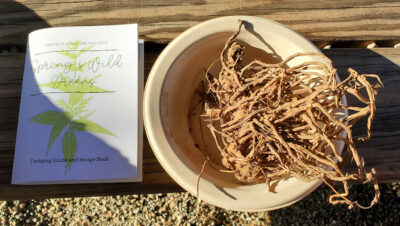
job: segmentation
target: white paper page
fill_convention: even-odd
[[[141,154],[141,135],[139,119],[139,96],[140,84],[138,70],[138,40],[137,25],[117,25],[111,26],[77,27],[53,28],[36,31],[29,35],[29,45],[24,74],[12,183],[17,184],[76,183],[96,182],[137,181],[141,180]]]

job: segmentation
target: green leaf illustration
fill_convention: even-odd
[[[52,66],[56,68],[63,68],[67,70],[65,71],[70,71],[70,69],[73,64],[69,62],[65,62],[67,63],[52,63]]]
[[[117,137],[116,136],[116,135],[111,132],[100,125],[87,119],[78,119],[80,120],[76,120],[72,121],[70,128],[75,131],[84,131],[96,133],[100,133],[109,135]]]
[[[80,52],[77,53],[77,57],[78,57],[82,54],[90,50],[93,46],[88,46],[90,47],[84,48],[78,51]],[[88,61],[87,63],[89,63]]]
[[[42,87],[46,87],[58,90],[66,93],[70,93],[68,100],[61,97],[56,100],[56,105],[64,111],[48,111],[38,114],[30,119],[33,122],[46,125],[51,125],[52,127],[46,153],[47,154],[63,130],[69,125],[68,131],[64,133],[62,140],[62,150],[64,158],[66,159],[65,174],[71,167],[77,151],[77,139],[74,131],[85,131],[94,133],[98,133],[116,136],[115,134],[87,118],[96,111],[89,108],[93,96],[84,98],[85,93],[91,93],[108,92],[107,90],[94,86],[101,74],[95,75],[94,74],[83,76],[86,74],[85,71],[91,63],[99,61],[98,57],[91,59],[87,59],[83,61],[79,59],[82,54],[92,49],[93,46],[81,46],[81,42],[78,38],[75,42],[70,42],[66,45],[66,49],[63,49],[58,53],[70,58],[69,62],[63,63],[53,63],[52,66],[64,70],[58,73],[48,82],[40,85]]]
[[[48,111],[38,114],[30,119],[30,121],[40,124],[51,125],[53,125],[56,119],[62,115],[63,115],[63,112],[57,111]]]
[[[57,89],[64,92],[107,92],[107,90],[102,89],[98,87],[89,85],[90,84],[80,84],[76,86],[72,84],[61,84],[58,82],[50,82],[48,83],[40,84],[40,86],[45,87],[47,87]]]
[[[74,72],[80,71],[83,72],[83,68],[82,67],[78,67],[76,64],[72,64],[69,69]]]
[[[56,101],[57,105],[62,108],[62,109],[66,111],[70,111],[72,110],[69,104],[66,103],[64,99],[60,99]]]
[[[64,159],[66,160],[66,164],[65,173],[66,174],[67,169],[70,169],[72,165],[77,149],[77,142],[75,134],[74,135],[73,131],[69,130],[64,134],[62,142],[62,148]]]
[[[82,99],[83,95],[82,93],[74,93],[70,95],[69,100],[69,104],[71,105],[75,105]]]
[[[84,115],[82,115],[81,114],[80,119],[86,119],[90,116],[96,111],[94,110],[93,110],[88,113]]]
[[[73,52],[66,50],[60,52],[59,53],[68,57],[72,59],[76,59],[77,58],[77,54],[76,54]]]
[[[96,58],[89,60],[88,61],[83,63],[79,63],[79,67],[77,68],[82,69],[85,67],[90,63],[94,61],[95,61]],[[91,46],[91,47],[87,49],[89,50],[93,47]],[[81,54],[84,52],[80,53]]]
[[[54,121],[52,129],[50,135],[50,137],[46,153],[48,153],[51,147],[57,138],[60,134],[63,129],[69,124],[71,120],[70,119],[68,116],[68,112],[64,112],[64,113],[58,116]]]
[[[75,50],[79,47],[80,43],[80,39],[77,39],[76,41],[68,43],[67,46],[67,48],[74,50]]]
[[[92,48],[94,46],[89,46],[89,47],[78,50],[78,48],[80,44],[80,39],[79,39],[74,42],[69,43],[67,46],[67,48],[70,50],[64,50],[59,53],[63,55],[64,55],[74,60],[76,59],[82,54],[86,52]],[[73,71],[77,71],[78,69],[81,70],[75,66],[76,67],[70,69]]]
[[[90,64],[90,61],[88,62],[80,64],[82,63],[75,63],[71,65],[68,66],[68,70],[75,72],[81,71],[79,72],[84,72],[84,68],[89,62]],[[84,52],[80,52],[76,54],[75,54],[78,58],[79,56],[80,55]],[[66,68],[65,66],[64,68]]]

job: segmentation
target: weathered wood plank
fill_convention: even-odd
[[[333,60],[334,64],[338,69],[338,73],[342,79],[348,74],[346,70],[350,67],[355,69],[360,73],[376,74],[380,75],[385,87],[379,91],[376,101],[377,109],[372,128],[372,139],[366,142],[360,142],[356,144],[361,156],[365,159],[367,168],[375,168],[379,173],[379,181],[383,182],[400,181],[400,88],[400,49],[389,48],[387,49],[333,49],[324,51],[325,54]],[[365,135],[366,128],[365,124],[357,124],[353,129],[354,136]],[[348,98],[349,104],[354,105],[354,100]],[[353,166],[347,166],[347,169],[354,170]]]
[[[64,1],[50,0],[45,1],[33,0],[20,0],[16,2],[9,0],[0,2],[0,45],[16,45],[21,47],[25,45],[27,35],[30,31],[40,28],[54,26],[98,25],[111,24],[138,23],[141,38],[147,41],[164,42],[169,41],[188,28],[200,22],[217,17],[231,15],[247,15],[268,18],[289,26],[314,41],[351,40],[377,40],[400,39],[400,2],[389,0],[376,1],[372,0],[349,0],[326,1],[313,0],[291,1],[286,0],[280,1],[268,0],[264,1],[210,0],[206,1],[196,0],[180,1],[157,0],[135,1],[68,0]]]
[[[104,195],[138,193],[150,193],[176,191],[182,190],[164,171],[153,154],[146,138],[144,140],[144,178],[142,183],[94,184],[66,185],[20,186],[10,186],[19,104],[24,61],[24,53],[6,55],[0,55],[0,199],[20,199]],[[371,140],[365,143],[358,143],[359,153],[365,158],[367,168],[376,167],[380,183],[400,180],[400,88],[400,49],[381,49],[338,49],[324,50],[324,53],[332,59],[342,78],[347,74],[347,68],[352,67],[362,73],[375,73],[380,75],[386,87],[380,91],[377,101],[377,111],[373,127],[373,136]],[[162,50],[164,45],[146,43],[145,62],[145,74],[147,75],[155,59]],[[355,135],[361,135],[362,126],[356,126],[354,130]],[[349,170],[355,170],[350,165]]]

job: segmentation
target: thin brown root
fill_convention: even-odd
[[[197,180],[196,187],[196,196],[199,197],[199,187],[200,179],[204,172],[205,168],[206,165],[209,160],[207,159],[206,159],[203,164]]]

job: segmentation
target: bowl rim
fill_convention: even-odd
[[[227,16],[213,19],[202,22],[186,30],[173,40],[161,53],[154,64],[149,74],[144,92],[143,107],[143,115],[145,130],[151,147],[157,159],[164,169],[180,186],[196,197],[196,183],[198,176],[198,172],[194,172],[186,167],[179,157],[174,151],[166,136],[161,118],[161,96],[165,78],[169,70],[177,57],[194,43],[210,35],[221,32],[232,32],[231,26],[227,26],[224,30],[218,30],[210,29],[213,25],[221,23],[231,23],[237,27],[236,23],[232,23],[240,19],[254,23],[262,23],[266,25],[271,26],[287,34],[295,36],[299,39],[308,51],[314,51],[323,54],[314,44],[304,37],[286,26],[271,20],[259,17],[245,16]],[[303,190],[297,189],[293,192],[292,196],[288,197],[272,206],[264,205],[254,205],[250,204],[242,205],[238,205],[238,202],[225,198],[224,203],[218,202],[213,192],[206,189],[200,189],[203,187],[210,188],[208,182],[201,180],[200,187],[199,198],[216,206],[237,211],[263,211],[277,209],[293,204],[306,196],[317,188],[322,182],[322,180],[317,180],[305,183],[302,186]],[[344,142],[339,144],[339,150],[343,150]],[[231,189],[242,190],[246,190],[240,187]],[[342,101],[347,104],[345,96]],[[340,78],[336,75],[338,82],[340,82]]]

